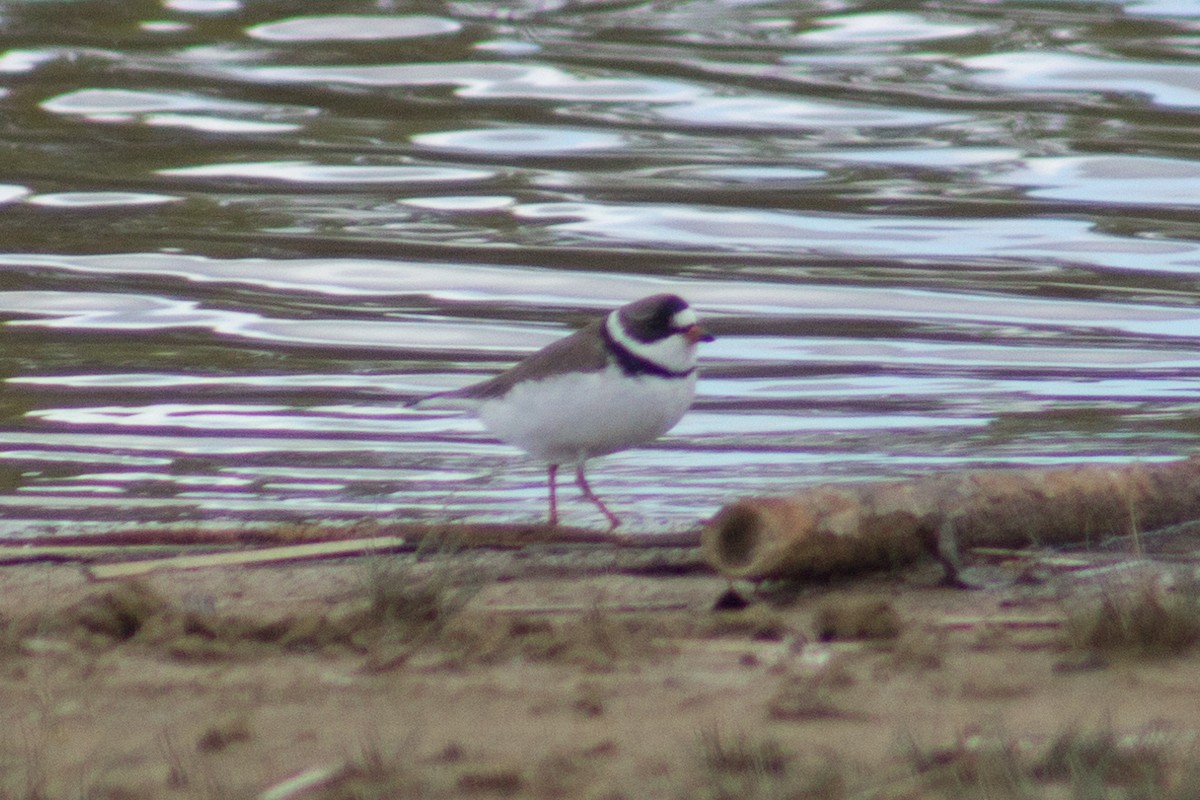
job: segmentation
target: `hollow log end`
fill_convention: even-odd
[[[729,505],[721,509],[706,526],[701,537],[701,547],[703,555],[710,564],[728,576],[749,576],[755,572],[762,536],[771,523],[761,503],[742,500]]]
[[[908,563],[925,549],[919,534],[924,517],[902,511],[875,512],[861,491],[841,489],[809,492],[789,497],[757,497],[740,499],[717,512],[701,534],[701,552],[708,564],[732,579],[801,578]]]

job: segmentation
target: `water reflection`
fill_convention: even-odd
[[[1023,168],[1000,178],[1005,182],[1028,187],[1029,196],[1110,204],[1118,203],[1155,207],[1200,205],[1200,162],[1178,159],[1154,158],[1131,156],[1076,156],[1072,157],[1026,159]]]
[[[941,22],[917,14],[891,12],[854,14],[827,17],[821,21],[817,29],[798,35],[796,44],[811,46],[824,46],[841,48],[847,45],[862,44],[882,45],[898,48],[901,44],[988,34],[988,25]]]
[[[541,471],[465,416],[405,408],[402,401],[491,374],[612,307],[655,291],[684,293],[721,337],[705,350],[697,407],[671,434],[650,447],[609,456],[590,471],[597,488],[637,528],[684,528],[736,495],[821,481],[902,475],[972,466],[1171,458],[1191,452],[1198,422],[1190,401],[1200,376],[1197,116],[1200,70],[1192,61],[1196,10],[1172,1],[909,5],[686,2],[672,4],[446,3],[401,10],[387,3],[289,3],[188,0],[112,4],[52,2],[7,5],[0,31],[0,104],[5,122],[0,308],[6,345],[0,356],[0,536],[145,522],[185,525],[341,517],[536,520],[545,512]],[[566,521],[598,524],[570,501]]]
[[[524,157],[551,154],[564,154],[585,151],[622,149],[627,143],[621,136],[607,133],[559,128],[538,128],[523,127],[489,130],[449,131],[412,136],[412,142],[420,147],[438,150],[457,150],[504,156]]]
[[[40,106],[47,112],[66,115],[79,115],[93,122],[110,123],[140,122],[147,125],[163,127],[181,127],[212,133],[245,134],[284,133],[299,130],[300,123],[260,119],[264,117],[300,117],[315,114],[317,109],[274,106],[204,97],[199,95],[108,89],[83,89],[46,100]]]
[[[364,15],[328,15],[299,17],[260,24],[247,29],[245,34],[252,38],[280,42],[349,41],[414,38],[444,35],[460,32],[461,23],[449,18],[415,15]]]
[[[1200,105],[1200,66],[1188,64],[1168,64],[1097,58],[1065,53],[1037,52],[1002,53],[966,59],[963,65],[979,72],[973,77],[976,81],[1012,91],[1034,94],[1051,91],[1078,93],[1083,92],[1125,93],[1135,97],[1146,96],[1155,104],[1168,107],[1195,107]]]
[[[374,183],[450,183],[483,181],[495,177],[497,173],[491,170],[413,165],[374,165],[358,164],[336,165],[319,164],[311,161],[278,161],[266,162],[207,164],[198,166],[159,170],[159,175],[189,178],[233,178],[296,183],[337,184]]]
[[[61,192],[40,194],[29,196],[25,201],[32,205],[57,208],[76,208],[122,206],[135,206],[156,205],[178,201],[182,198],[162,194],[107,191],[103,192]]]
[[[672,127],[720,127],[744,130],[806,130],[821,131],[831,127],[866,128],[929,127],[963,121],[964,118],[948,114],[898,109],[874,108],[850,105],[765,97],[708,97],[685,104],[667,106],[653,111],[653,115]]]

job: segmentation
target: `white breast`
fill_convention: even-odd
[[[665,433],[679,421],[691,405],[695,389],[695,373],[683,378],[665,378],[653,376],[628,377],[615,365],[601,371],[565,374],[519,384],[501,398],[486,400],[477,408],[481,420],[497,437],[549,463],[569,464],[646,443]]]

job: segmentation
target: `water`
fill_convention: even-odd
[[[542,470],[458,414],[402,408],[404,399],[485,377],[616,305],[652,292],[675,291],[690,299],[720,338],[706,348],[696,408],[659,443],[595,461],[592,484],[634,529],[684,529],[740,495],[836,480],[906,476],[966,467],[1167,459],[1192,453],[1200,422],[1193,399],[1200,382],[1200,5],[1182,2],[666,2],[394,3],[167,0],[163,3],[44,0],[0,5],[0,534],[8,537],[170,523],[220,525],[339,519],[536,521],[546,512]],[[566,488],[564,521],[598,527],[603,520]]]

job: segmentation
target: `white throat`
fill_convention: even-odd
[[[682,333],[673,334],[663,339],[649,343],[638,341],[628,334],[621,323],[618,312],[613,310],[607,317],[605,323],[606,331],[612,339],[635,355],[671,372],[686,373],[696,367],[696,344],[692,342]]]

